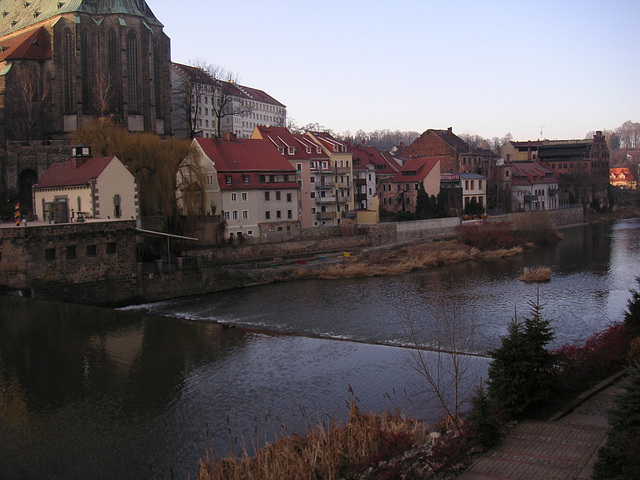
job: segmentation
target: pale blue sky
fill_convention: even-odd
[[[578,1],[479,1],[356,0],[294,1],[289,0],[216,2],[201,0],[146,0],[172,40],[172,60],[184,64],[199,58],[237,73],[242,84],[263,90],[287,106],[289,116],[300,125],[316,122],[337,132],[382,129],[423,131],[427,129],[453,127],[455,134],[468,133],[490,138],[511,133],[516,140],[538,139],[542,128],[544,138],[583,138],[587,131],[616,128],[627,120],[640,121],[640,0]]]

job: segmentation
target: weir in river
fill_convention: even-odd
[[[510,318],[528,313],[527,303],[540,292],[545,317],[552,319],[557,345],[582,341],[621,317],[640,268],[640,219],[566,230],[562,243],[493,262],[472,262],[403,276],[344,280],[304,280],[113,310],[3,297],[0,318],[0,461],[3,478],[113,478],[184,477],[197,471],[197,462],[212,446],[222,455],[244,443],[250,448],[271,438],[281,424],[294,431],[304,431],[305,425],[333,417],[345,418],[350,397],[355,396],[363,410],[402,409],[426,421],[437,418],[437,405],[429,402],[422,378],[407,364],[408,347],[407,318],[416,324],[422,344],[432,347],[437,313],[433,299],[442,298],[463,320],[473,319],[478,327],[473,350],[481,354],[498,345]],[[551,266],[552,282],[538,286],[517,281],[524,267]],[[485,377],[486,359],[474,356],[475,376],[468,381],[473,387]],[[224,330],[219,323],[237,325]]]

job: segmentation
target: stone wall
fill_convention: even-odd
[[[455,235],[455,228],[461,224],[459,217],[446,218],[414,221],[397,223],[397,241],[408,241],[423,238],[431,238],[451,235]]]
[[[523,228],[521,229],[531,228],[532,225],[545,223],[552,227],[556,228],[574,225],[578,225],[584,223],[584,212],[582,206],[557,210],[549,210],[511,213],[502,215],[490,216],[487,220],[497,222],[508,222],[512,224],[514,229]]]
[[[22,290],[36,297],[84,303],[90,298],[90,303],[111,303],[137,295],[138,272],[136,254],[135,221],[114,221],[18,227],[0,229],[0,284],[6,288]]]

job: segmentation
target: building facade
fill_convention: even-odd
[[[6,138],[20,140],[62,138],[80,126],[87,119],[99,116],[111,116],[129,130],[162,134],[171,133],[170,41],[163,30],[163,26],[143,0],[133,2],[80,0],[76,2],[59,2],[51,0],[34,0],[20,3],[9,0],[0,0],[0,10],[4,11],[0,19],[0,113],[2,144]]]
[[[225,238],[232,239],[258,237],[262,240],[282,240],[295,235],[300,230],[298,188],[296,170],[281,156],[268,139],[237,139],[230,135],[225,139],[211,139],[197,138],[193,140],[194,155],[182,162],[178,174],[178,191],[176,192],[179,212],[184,215],[193,214],[220,214],[225,222]]]
[[[251,138],[255,127],[260,125],[284,127],[286,123],[286,106],[261,90],[214,78],[209,72],[199,67],[173,63],[171,67],[173,108],[173,135],[187,137],[215,138],[222,134],[230,133],[239,138]]]
[[[83,221],[87,219],[139,219],[139,204],[137,183],[135,178],[116,156],[92,158],[89,147],[85,146],[74,147],[70,161],[53,164],[42,176],[33,188],[33,196],[34,214],[41,220],[56,223],[66,223],[70,221]]]
[[[417,205],[417,196],[421,186],[425,189],[426,193],[430,196],[439,194],[440,190],[440,163],[439,159],[429,158],[416,158],[407,161],[392,179],[381,182],[382,188],[380,196],[380,208],[390,212],[400,213],[415,212]]]

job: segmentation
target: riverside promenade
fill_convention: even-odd
[[[623,379],[622,375],[618,374],[581,395],[564,410],[545,421],[521,421],[499,445],[482,456],[457,479],[468,480],[549,480],[587,480],[591,478],[598,450],[605,442],[609,425],[605,413],[614,406],[615,398],[625,390],[621,385]]]

